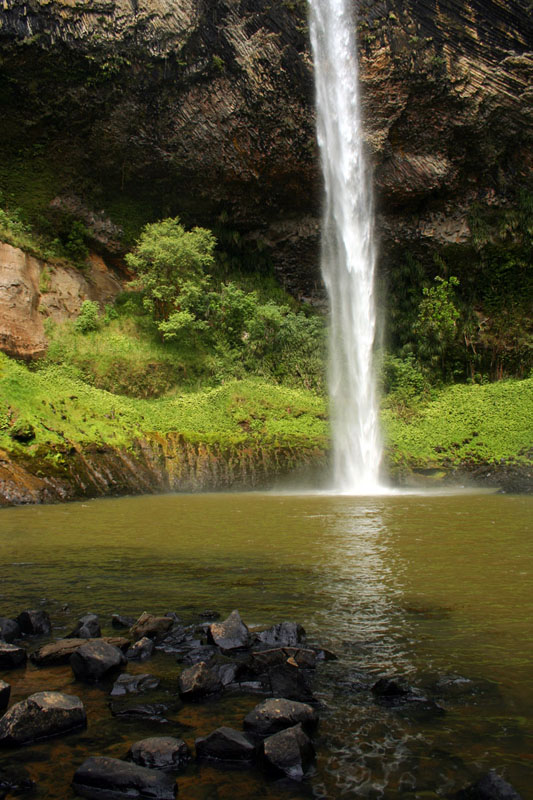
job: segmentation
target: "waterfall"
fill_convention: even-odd
[[[379,429],[377,400],[373,367],[373,349],[376,325],[374,293],[375,250],[373,232],[373,201],[369,171],[363,151],[355,22],[352,10],[353,0],[309,0],[311,40],[314,58],[317,114],[317,133],[325,185],[321,264],[330,305],[329,382],[335,491],[353,494],[372,493],[379,489],[379,470],[382,450]]]

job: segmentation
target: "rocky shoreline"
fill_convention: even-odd
[[[87,728],[88,715],[83,698],[86,690],[107,692],[109,713],[119,725],[124,719],[168,723],[169,703],[152,702],[161,680],[156,674],[127,672],[128,668],[161,653],[176,660],[180,667],[173,699],[182,708],[190,704],[216,704],[223,695],[262,695],[266,697],[244,716],[241,730],[221,724],[207,735],[195,737],[194,748],[176,736],[152,736],[134,742],[120,758],[84,753],[70,780],[75,795],[97,799],[103,797],[172,800],[178,792],[179,777],[192,761],[217,769],[256,769],[266,781],[288,781],[286,786],[312,780],[316,753],[316,737],[323,706],[312,693],[313,675],[322,663],[338,657],[323,646],[308,642],[302,625],[284,620],[265,630],[250,630],[236,609],[222,622],[218,613],[207,609],[194,624],[184,625],[174,612],[159,616],[145,612],[136,620],[113,613],[111,627],[124,630],[123,636],[102,636],[99,617],[91,612],[80,618],[69,636],[42,643],[52,635],[52,622],[43,608],[22,611],[15,619],[0,616],[0,670],[7,678],[11,671],[25,669],[29,643],[40,645],[28,655],[35,668],[59,667],[70,664],[79,696],[57,691],[39,691],[9,706],[10,684],[0,679],[0,748],[7,752],[52,737],[65,736]],[[445,707],[399,678],[381,678],[370,687],[375,703],[391,708],[413,708],[417,714],[445,715]],[[452,796],[458,800],[520,800],[519,794],[493,769]],[[9,769],[0,757],[0,798],[27,794],[39,789],[23,770]]]

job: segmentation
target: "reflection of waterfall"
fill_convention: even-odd
[[[368,172],[363,153],[359,106],[358,71],[354,22],[350,9],[353,0],[309,0],[311,37],[315,68],[318,139],[324,176],[325,192],[322,239],[322,270],[329,296],[331,316],[330,349],[330,391],[334,462],[334,488],[342,492],[353,493],[373,492],[377,489],[381,453],[376,396],[372,362],[372,353],[375,334],[373,208]]]

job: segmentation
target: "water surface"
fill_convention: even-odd
[[[373,497],[291,496],[261,494],[221,495],[171,495],[1,510],[0,517],[0,615],[13,616],[23,609],[41,604],[48,610],[59,636],[68,632],[81,614],[91,611],[101,614],[104,634],[111,633],[110,614],[176,611],[184,621],[195,621],[202,610],[213,607],[224,616],[237,607],[249,625],[269,625],[287,618],[303,623],[310,639],[330,647],[340,658],[319,668],[314,691],[322,704],[316,772],[301,788],[265,782],[260,774],[191,767],[179,781],[181,798],[245,798],[436,798],[452,793],[490,767],[498,769],[526,798],[532,798],[533,643],[532,498],[484,494]],[[0,755],[0,763],[23,763],[40,786],[38,798],[71,798],[70,780],[77,765],[90,753],[124,757],[130,743],[148,735],[179,735],[189,743],[223,723],[240,729],[243,715],[258,702],[257,696],[229,697],[206,705],[171,709],[168,726],[120,723],[111,717],[105,691],[75,683],[69,667],[40,670],[30,667],[0,675],[12,684],[14,701],[44,688],[62,689],[82,697],[90,714],[87,731]],[[367,686],[382,675],[402,675],[446,710],[443,715],[385,708],[375,702]],[[173,657],[161,655],[129,670],[155,672],[163,677],[162,695],[173,700],[179,668]]]

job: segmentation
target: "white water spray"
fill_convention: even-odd
[[[373,202],[369,173],[363,152],[355,23],[351,9],[354,0],[309,0],[311,37],[315,70],[317,116],[317,133],[325,185],[325,198],[322,235],[322,270],[330,302],[330,372],[329,376],[334,468],[334,491],[357,494],[380,492],[379,471],[382,450],[378,422],[378,409],[373,369],[373,351],[376,323],[374,296],[375,254],[373,232]]]

